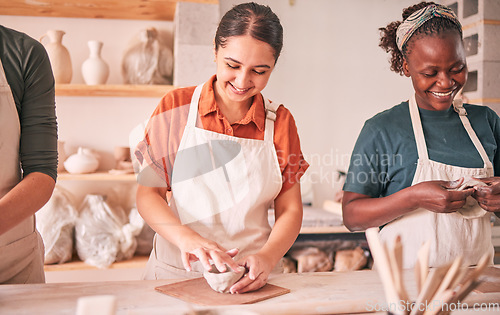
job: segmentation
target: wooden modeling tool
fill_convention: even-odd
[[[462,257],[460,256],[455,259],[455,260],[442,280],[440,285],[435,294],[436,296],[440,296],[443,292],[449,289],[453,289],[455,288],[451,286],[453,282],[460,270],[462,262]]]
[[[390,263],[387,255],[386,250],[380,240],[378,234],[378,228],[368,228],[365,233],[374,260],[376,264],[376,268],[378,272],[382,282],[384,289],[388,305],[399,305],[400,301],[397,291],[394,284]],[[395,314],[402,315],[407,314],[398,308],[397,308]]]
[[[365,233],[376,267],[383,285],[387,303],[392,314],[403,315],[443,315],[450,314],[446,306],[461,301],[482,282],[478,279],[491,261],[491,254],[485,254],[474,269],[470,269],[463,266],[463,259],[460,255],[453,262],[434,268],[429,268],[429,258],[430,242],[424,243],[418,252],[414,270],[418,293],[416,302],[412,303],[404,286],[403,271],[403,247],[400,235],[396,237],[393,248],[388,249],[386,244],[381,242],[378,232],[378,228],[368,228]],[[412,309],[404,309],[403,305],[413,305]]]
[[[451,300],[450,303],[456,303],[463,300],[465,297],[481,283],[478,279],[481,274],[487,267],[491,260],[491,254],[486,252],[482,257],[476,266],[465,279],[464,283],[458,290],[455,295]]]
[[[433,305],[432,309],[429,309],[424,312],[423,315],[433,315],[442,314],[443,306],[445,304],[454,296],[455,292],[452,290],[446,290],[436,295],[433,299],[433,301],[437,301],[438,304],[433,304]]]
[[[420,284],[419,292],[424,284],[428,275],[429,269],[428,265],[429,263],[429,259],[430,243],[428,240],[419,250],[417,256],[418,263],[419,268],[418,272],[419,274],[417,282],[418,280]]]
[[[425,282],[422,287],[422,289],[419,293],[417,300],[410,314],[415,315],[424,314],[425,308],[422,311],[422,305],[428,305],[430,301],[432,301],[439,286],[443,278],[450,267],[450,265],[446,265],[431,270]]]
[[[391,267],[395,288],[399,298],[404,301],[408,301],[409,297],[405,288],[403,278],[403,249],[401,241],[401,237],[398,235],[396,238],[392,251],[389,251],[389,260]]]

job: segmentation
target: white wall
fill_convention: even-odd
[[[257,2],[270,5],[280,18],[285,30],[284,49],[268,86],[263,92],[270,98],[281,102],[292,111],[297,123],[304,153],[312,165],[308,172],[309,184],[313,184],[315,205],[320,206],[325,199],[331,199],[340,185],[336,180],[336,169],[346,170],[351,150],[364,121],[378,112],[397,104],[411,93],[410,81],[389,70],[388,56],[378,46],[379,28],[394,20],[401,19],[402,9],[416,2],[404,0],[296,0],[293,6],[286,0],[262,0]],[[65,141],[70,152],[80,145],[89,146],[98,150],[104,157],[102,169],[113,168],[112,151],[114,146],[127,145],[129,131],[137,124],[148,117],[160,98],[60,97],[56,97],[60,139]],[[70,51],[73,63],[73,83],[83,83],[80,67],[88,55],[87,41],[91,39],[103,40],[104,44],[102,56],[109,63],[111,72],[108,84],[118,84],[122,82],[120,71],[121,58],[131,38],[141,30],[151,26],[171,33],[173,22],[146,21],[20,17],[14,16],[0,16],[0,24],[25,32],[35,38],[39,38],[49,29],[61,29],[67,32],[62,42]],[[235,4],[243,1],[220,0],[221,15]]]
[[[284,28],[284,47],[276,68],[264,93],[273,100],[281,102],[290,109],[297,123],[303,151],[311,165],[307,173],[315,193],[314,204],[320,207],[325,199],[332,199],[335,191],[342,187],[337,181],[336,169],[347,170],[350,154],[364,121],[379,112],[395,105],[408,98],[412,90],[410,81],[389,70],[388,55],[378,46],[379,36],[378,28],[384,27],[390,22],[401,19],[402,10],[419,1],[397,0],[295,0],[294,6],[285,0],[259,0],[255,2],[269,5],[279,17]],[[235,4],[246,1],[221,0],[221,11],[226,12]]]

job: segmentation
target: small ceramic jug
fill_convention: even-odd
[[[88,41],[88,46],[90,51],[90,55],[88,59],[83,62],[82,67],[82,73],[84,80],[87,85],[94,85],[105,84],[108,78],[109,74],[109,67],[107,63],[101,58],[101,52],[103,44],[101,41],[93,40]]]
[[[66,84],[71,82],[72,74],[72,65],[70,55],[68,50],[62,43],[62,38],[65,32],[61,30],[48,30],[46,34],[42,35],[40,38],[40,42],[42,42],[43,38],[48,37],[50,42],[44,45],[48,54],[51,64],[56,85],[57,84]]]
[[[74,174],[78,174],[91,173],[97,170],[99,165],[99,161],[94,153],[90,150],[85,148],[79,147],[77,153],[72,155],[65,160],[64,166],[69,173]]]

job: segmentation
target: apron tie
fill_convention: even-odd
[[[456,112],[461,116],[466,116],[467,114],[467,112],[463,106],[463,101],[460,97],[459,99],[455,99],[453,102],[453,107],[455,111]]]

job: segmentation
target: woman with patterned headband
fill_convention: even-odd
[[[490,218],[492,213],[500,215],[500,180],[496,176],[500,176],[500,117],[488,107],[465,104],[457,96],[467,81],[467,66],[461,25],[453,11],[447,7],[430,2],[423,2],[403,10],[403,21],[393,22],[381,29],[380,47],[390,53],[391,70],[411,79],[415,93],[406,101],[374,116],[365,123],[355,146],[344,188],[343,206],[344,222],[351,230],[361,230],[379,225],[381,238],[391,245],[397,235],[401,235],[404,247],[404,268],[410,268],[415,264],[417,250],[426,242],[430,243],[429,265],[433,267],[448,262],[461,255],[467,265],[475,265],[483,254],[493,253]]]

